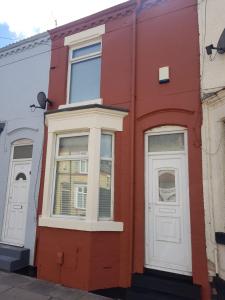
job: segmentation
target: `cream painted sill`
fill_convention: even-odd
[[[102,98],[98,98],[98,99],[89,100],[85,101],[82,101],[74,103],[68,103],[64,105],[60,105],[59,108],[59,109],[63,109],[73,107],[85,106],[87,105],[98,104],[102,105],[103,101]]]
[[[120,232],[123,231],[123,222],[108,221],[88,222],[84,220],[67,219],[58,217],[59,218],[53,217],[48,217],[40,216],[39,219],[39,226],[46,227],[59,228],[66,229],[70,229],[84,231],[116,231]]]

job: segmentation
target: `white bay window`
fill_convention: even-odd
[[[48,138],[45,179],[42,214],[39,218],[39,226],[53,227],[71,229],[90,231],[119,231],[123,230],[123,223],[115,221],[113,216],[114,206],[114,145],[115,141],[114,134],[117,131],[122,131],[123,123],[123,118],[128,114],[122,110],[118,110],[97,105],[93,105],[93,107],[63,110],[46,114],[46,122],[48,126]]]

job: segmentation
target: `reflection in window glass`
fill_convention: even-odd
[[[78,209],[85,210],[86,208],[87,192],[87,185],[80,185],[80,184],[75,186],[75,208]]]
[[[110,158],[112,157],[112,135],[106,134],[102,134],[101,137],[101,157]]]
[[[86,206],[87,188],[87,184],[88,174],[80,173],[80,160],[65,160],[61,161],[58,161],[56,167],[56,177],[55,190],[54,203],[53,214],[60,215],[82,216],[86,216]]]
[[[160,170],[158,173],[159,191],[159,201],[162,202],[176,202],[176,195],[175,176],[175,170]]]
[[[101,63],[101,57],[95,57],[82,61],[76,62],[71,65],[70,91],[70,103],[74,103],[84,101],[96,99],[100,98],[100,85]]]
[[[75,136],[73,137],[66,137],[60,138],[59,147],[59,156],[76,155],[87,155],[88,149],[88,136]]]
[[[172,134],[166,134],[156,135],[152,135],[148,137],[148,151],[151,152],[155,152],[174,151],[184,151],[184,134],[182,133],[176,133]]]
[[[61,137],[59,140],[59,146],[58,153],[59,159],[56,160],[55,188],[54,199],[53,214],[57,215],[80,216],[85,216],[86,214],[87,183],[88,177],[88,135],[83,135],[81,136]]]
[[[112,135],[108,134],[102,134],[101,137],[101,146],[100,151],[101,155],[100,164],[100,179],[99,186],[100,184],[99,191],[99,218],[102,219],[111,219],[112,213],[111,209],[112,193]]]
[[[88,160],[87,159],[85,160],[80,160],[80,173],[88,173]]]
[[[97,43],[95,44],[89,45],[84,47],[73,50],[72,54],[72,58],[79,58],[79,57],[95,53],[101,51],[101,43]]]

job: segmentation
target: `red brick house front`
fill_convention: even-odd
[[[202,299],[210,299],[205,248],[200,141],[201,111],[199,92],[199,58],[197,12],[197,0],[170,0],[152,1],[129,1],[91,16],[51,30],[52,50],[49,91],[49,99],[54,101],[53,109],[46,112],[46,138],[39,205],[39,220],[36,259],[38,277],[89,291],[117,287],[130,287],[133,273],[142,273],[147,269],[190,276],[195,284],[201,285]]]

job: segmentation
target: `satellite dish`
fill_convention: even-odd
[[[37,96],[37,99],[40,106],[40,108],[44,109],[46,108],[47,98],[44,92],[39,92]]]
[[[225,29],[224,29],[221,35],[217,45],[217,50],[219,54],[221,54],[225,53]]]
[[[47,98],[45,93],[43,92],[39,92],[37,96],[37,101],[38,99],[39,106],[37,106],[34,104],[30,105],[30,107],[32,110],[33,111],[37,108],[46,109],[47,102],[50,105],[52,105],[52,101],[51,101]]]

